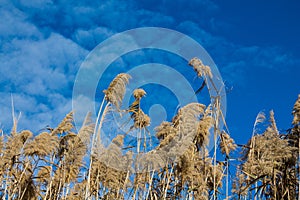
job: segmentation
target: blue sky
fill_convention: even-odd
[[[274,109],[279,129],[284,130],[289,128],[292,119],[291,114],[291,109],[300,91],[300,36],[300,3],[296,0],[285,1],[281,0],[268,1],[248,0],[243,1],[233,0],[226,1],[208,0],[152,0],[126,1],[110,0],[99,1],[37,0],[28,1],[22,0],[0,0],[0,96],[0,118],[1,128],[8,131],[11,126],[11,93],[13,97],[16,112],[21,112],[21,117],[19,123],[19,128],[29,128],[36,132],[47,125],[55,126],[63,116],[72,109],[72,90],[76,75],[81,63],[92,49],[98,44],[114,34],[134,28],[152,26],[168,28],[184,33],[194,39],[202,45],[214,60],[227,86],[231,89],[227,96],[227,121],[231,134],[238,143],[244,143],[249,139],[255,118],[259,111]],[[135,56],[127,56],[116,62],[118,66],[131,61]],[[170,60],[161,55],[156,61],[165,62]]]

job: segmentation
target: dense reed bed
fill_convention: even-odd
[[[234,141],[230,136],[228,128],[220,130],[218,124],[222,122],[226,125],[220,105],[220,100],[218,96],[213,99],[211,105],[204,105],[196,102],[185,105],[180,108],[171,121],[164,121],[155,128],[155,136],[159,143],[154,146],[148,128],[151,122],[150,118],[142,109],[142,99],[146,97],[146,92],[141,88],[135,89],[132,95],[134,100],[128,108],[122,109],[121,105],[126,91],[126,87],[130,82],[130,75],[123,73],[115,77],[107,89],[103,91],[105,95],[100,107],[96,121],[92,121],[88,113],[81,128],[77,131],[74,126],[73,112],[68,113],[56,127],[46,129],[34,135],[30,130],[18,130],[16,118],[10,134],[1,132],[0,141],[0,199],[26,200],[41,199],[62,199],[77,200],[105,199],[109,200],[118,199],[200,199],[297,199],[299,195],[299,168],[300,94],[291,112],[294,117],[291,128],[282,134],[277,128],[274,113],[270,110],[269,121],[264,113],[258,113],[253,129],[249,131],[249,142],[244,145],[236,145]],[[126,131],[116,133],[108,146],[100,145],[103,139],[102,130],[107,124],[109,117],[112,113],[121,117],[128,117],[128,123],[132,125]],[[194,69],[198,77],[203,79],[205,86],[208,81],[212,81],[213,75],[209,67],[204,65],[199,59],[194,58],[189,63]],[[257,134],[256,127],[262,123],[268,124],[266,130],[261,134]],[[207,148],[210,136],[214,138],[215,147],[210,153]],[[130,147],[127,138],[135,134],[135,140]],[[235,173],[230,174],[229,169]]]

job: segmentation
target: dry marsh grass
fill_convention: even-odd
[[[285,134],[278,131],[275,119],[275,114],[271,110],[267,129],[261,134],[257,133],[256,126],[264,122],[266,117],[264,113],[258,113],[248,144],[242,145],[242,149],[238,148],[228,131],[218,130],[219,119],[222,114],[217,100],[211,105],[206,106],[199,103],[191,103],[180,108],[176,114],[170,122],[164,121],[154,129],[159,143],[154,149],[147,153],[147,157],[138,157],[143,151],[152,144],[150,139],[141,140],[140,137],[146,136],[151,119],[141,108],[141,99],[145,98],[146,92],[140,88],[133,91],[134,102],[125,110],[120,109],[130,76],[124,73],[118,75],[104,92],[105,96],[100,107],[97,119],[94,123],[88,113],[81,128],[76,132],[73,120],[73,112],[68,113],[57,126],[42,132],[34,134],[29,130],[18,131],[15,118],[11,133],[6,134],[0,129],[0,198],[10,200],[57,199],[73,200],[90,199],[146,199],[150,200],[167,199],[194,199],[198,200],[219,199],[299,199],[299,170],[300,94],[292,110],[293,117],[292,126]],[[126,133],[117,133],[107,148],[101,145],[96,145],[101,141],[102,127],[106,117],[111,111],[121,115],[128,113],[133,124]],[[195,57],[189,63],[203,81],[212,80],[211,69]],[[215,145],[214,154],[210,155],[207,148],[211,132],[214,133]],[[129,133],[134,133],[138,136],[133,146],[129,147],[125,143]],[[173,144],[179,138],[183,139],[182,145],[177,146]],[[134,161],[137,159],[149,164],[140,166]],[[237,149],[241,151],[241,158],[236,156]],[[229,168],[237,174],[229,175]],[[234,179],[232,185],[228,182],[230,178]],[[216,153],[220,149],[218,159]],[[159,156],[154,152],[162,152]]]

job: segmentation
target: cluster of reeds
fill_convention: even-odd
[[[274,112],[270,110],[270,116],[269,123],[265,131],[261,134],[257,134],[255,131],[255,126],[264,121],[265,117],[264,113],[259,113],[254,126],[252,138],[249,140],[248,144],[243,146],[242,158],[242,162],[238,168],[236,179],[233,185],[233,193],[235,193],[239,199],[300,199],[299,192],[299,146],[300,148],[299,138],[300,130],[299,132],[300,95],[294,106],[293,113],[294,118],[292,123],[293,127],[286,132],[288,133],[280,133],[277,128],[274,116]]]
[[[65,199],[74,193],[74,184],[77,184],[83,176],[84,166],[83,159],[87,152],[90,137],[93,131],[91,122],[88,115],[81,129],[76,134],[72,132],[73,126],[73,114],[71,111],[56,128],[51,128],[47,131],[44,131],[34,136],[32,132],[28,130],[18,132],[15,124],[10,135],[2,135],[0,141],[0,151],[1,155],[0,168],[0,183],[1,181],[0,195],[2,199]]]
[[[238,148],[230,136],[227,126],[225,130],[220,130],[220,122],[226,125],[220,106],[220,96],[215,96],[210,105],[204,105],[196,102],[185,105],[179,109],[171,121],[163,121],[155,130],[155,136],[160,143],[154,146],[148,128],[151,122],[150,118],[142,109],[142,99],[147,94],[141,87],[133,91],[134,101],[126,108],[122,108],[123,99],[130,79],[130,75],[123,73],[115,77],[107,89],[103,91],[105,95],[100,107],[96,120],[93,124],[89,113],[81,128],[76,132],[73,120],[73,112],[68,113],[58,126],[53,128],[48,128],[34,135],[30,130],[17,131],[17,121],[14,117],[14,125],[10,134],[4,134],[1,130],[0,143],[0,198],[25,200],[36,199],[76,199],[80,200],[105,199],[109,200],[118,199],[216,199],[226,198],[247,199],[255,198],[264,199],[296,199],[299,194],[299,171],[300,95],[294,106],[293,113],[293,127],[285,134],[281,134],[277,128],[273,111],[270,112],[270,119],[268,127],[263,134],[256,134],[256,125],[264,121],[265,115],[260,113],[257,118],[254,127],[252,136],[247,145],[243,145],[243,157],[236,170],[235,180],[232,186],[229,185],[229,168],[234,168],[229,163],[234,159],[231,153]],[[102,145],[103,135],[103,129],[111,113],[123,117],[128,117],[127,122],[131,124],[126,132],[117,130],[108,146]],[[189,63],[204,82],[201,87],[212,85],[213,77],[209,67],[204,65],[199,59],[194,58]],[[210,136],[214,138],[215,149],[211,153],[207,148]],[[128,137],[136,136],[134,140],[129,147]],[[232,196],[228,193],[232,188]],[[213,87],[208,89],[212,90],[217,88]],[[216,153],[219,148],[221,153]]]

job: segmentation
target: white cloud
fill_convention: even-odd
[[[8,23],[0,23],[0,37],[2,42],[0,52],[0,81],[1,87],[0,92],[1,96],[0,105],[0,122],[4,127],[7,132],[12,124],[11,111],[11,98],[10,94],[13,94],[14,105],[16,113],[22,113],[19,123],[19,128],[30,128],[34,130],[38,127],[46,126],[47,124],[56,125],[61,118],[72,109],[71,102],[71,92],[74,78],[81,62],[84,59],[88,52],[71,40],[57,33],[45,34],[40,31],[38,27],[28,22],[28,16],[8,3],[4,7],[0,8],[0,17]]]
[[[101,42],[109,37],[114,34],[114,31],[111,30],[105,27],[98,27],[89,30],[85,30],[81,29],[76,30],[73,36],[74,41],[75,41],[80,45],[87,48],[88,49],[92,49]]]
[[[53,3],[53,1],[51,0],[29,0],[31,1],[24,0],[20,0],[19,3],[23,6],[30,8],[38,8],[45,7],[47,5],[52,5]]]
[[[1,8],[0,9],[0,18],[2,22],[1,24],[0,22],[0,36],[2,39],[27,38],[34,38],[32,39],[40,38],[42,35],[38,29],[37,27],[27,21],[26,20],[27,16],[19,10],[7,3],[7,7]],[[11,49],[6,49],[4,50],[8,51]]]

